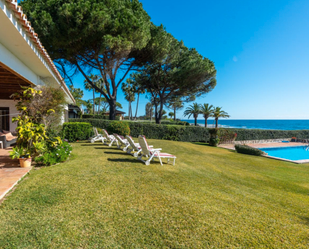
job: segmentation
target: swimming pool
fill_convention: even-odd
[[[279,158],[296,161],[301,160],[309,160],[309,150],[307,146],[296,146],[292,147],[285,147],[265,148],[258,148],[268,154],[268,156]]]

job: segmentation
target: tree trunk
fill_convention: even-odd
[[[159,112],[157,116],[156,121],[157,124],[161,124],[162,115],[163,107],[163,103],[164,102],[160,101],[160,107]]]
[[[138,106],[139,102],[139,94],[140,96],[139,92],[138,95],[136,107],[135,120],[137,119]]]
[[[152,106],[151,104],[150,113],[150,122],[152,122],[152,118],[153,114]]]
[[[131,102],[129,100],[129,105],[128,114],[128,118],[130,121],[130,117],[131,107]]]
[[[204,116],[205,120],[205,128],[207,128],[207,121],[209,116],[207,115]]]
[[[155,108],[155,121],[157,124],[158,115],[157,108],[158,110],[157,104],[154,104]]]
[[[109,119],[111,120],[115,120],[116,112],[116,99],[110,99],[109,102],[110,108],[109,115]]]
[[[95,115],[95,91],[93,87],[93,115]]]
[[[195,126],[197,126],[197,117],[195,117]]]
[[[176,107],[174,107],[174,121],[176,121]]]
[[[100,92],[99,102],[98,111],[98,115],[100,112],[101,102],[101,98],[102,94]]]
[[[218,128],[218,118],[215,119],[216,123],[215,128]]]

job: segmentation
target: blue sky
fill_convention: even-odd
[[[183,40],[186,46],[195,48],[204,56],[214,61],[217,71],[217,86],[213,91],[197,99],[197,103],[209,103],[215,106],[220,106],[231,115],[231,119],[309,119],[309,31],[309,0],[263,0],[257,1],[237,0],[233,1],[227,0],[212,1],[208,0],[194,0],[190,1],[178,0],[140,0],[154,23],[158,25],[163,24],[170,33],[179,40]],[[143,95],[140,101],[138,115],[145,115],[145,106],[148,101]],[[122,103],[124,111],[128,112],[128,104],[124,99],[123,94],[120,89],[117,101]],[[83,77],[79,76],[74,79],[74,87],[83,87]],[[92,98],[92,93],[85,91],[84,99]],[[182,118],[184,109],[177,112],[178,118]],[[134,111],[136,103],[133,103]]]

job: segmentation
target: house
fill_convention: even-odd
[[[68,108],[68,118],[80,118],[80,116],[82,112],[81,108],[75,105],[70,105],[69,103]]]
[[[116,110],[116,117],[119,117],[119,120],[123,120],[124,118],[124,114],[126,113],[118,110]],[[105,112],[107,113],[103,113],[103,115],[109,116],[109,112]]]
[[[74,99],[57,69],[31,25],[26,16],[23,12],[21,7],[17,4],[16,0],[0,0],[0,130],[7,130],[14,131],[17,125],[11,121],[13,117],[18,115],[14,101],[9,98],[12,94],[21,89],[21,86],[48,86],[60,88],[64,91],[68,103],[72,104],[76,103]],[[68,109],[67,106],[62,121],[68,120]]]

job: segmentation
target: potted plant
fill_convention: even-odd
[[[30,167],[31,165],[32,159],[29,152],[26,151],[21,148],[14,147],[10,153],[10,157],[13,159],[19,159],[20,165],[20,167]]]

